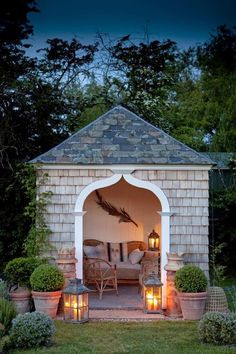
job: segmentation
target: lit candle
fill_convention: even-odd
[[[152,248],[156,247],[155,246],[155,240],[153,239],[151,239],[152,243]]]
[[[158,301],[155,297],[154,300],[154,310],[157,310]]]
[[[146,309],[151,310],[152,309],[153,303],[153,297],[152,293],[148,292],[146,296],[148,308]]]

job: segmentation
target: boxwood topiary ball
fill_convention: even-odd
[[[12,327],[10,331],[10,339],[13,347],[20,348],[27,348],[36,347],[41,345],[48,344],[52,336],[55,332],[55,327],[53,322],[51,318],[47,315],[38,311],[30,313],[20,314],[12,321]]]
[[[64,283],[64,278],[63,274],[57,267],[53,265],[45,264],[46,265],[41,265],[35,269],[30,278],[30,282],[31,286],[34,291],[45,292],[55,291],[59,290],[63,287]]]
[[[40,265],[46,262],[38,258],[30,257],[20,257],[12,260],[8,262],[5,268],[4,273],[5,276],[7,280],[11,285],[15,285],[19,284],[21,286],[30,287],[30,277],[34,270]]]
[[[233,315],[219,312],[207,312],[200,321],[198,327],[198,331],[199,337],[202,342],[215,344],[222,345],[236,343],[236,321]]]
[[[178,270],[175,275],[175,287],[179,292],[188,293],[195,293],[202,292],[206,291],[207,283],[207,279],[203,271],[198,267],[194,265],[185,265],[185,266]]]

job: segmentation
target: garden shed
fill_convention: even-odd
[[[67,255],[74,249],[77,262],[75,268],[76,277],[83,278],[83,242],[87,239],[94,239],[106,242],[116,242],[139,241],[148,242],[148,236],[153,230],[160,235],[160,258],[161,278],[163,285],[163,305],[166,298],[166,272],[164,268],[167,262],[167,252],[184,253],[184,262],[197,264],[208,274],[208,174],[213,162],[208,158],[203,156],[142,119],[122,106],[117,106],[106,113],[82,129],[54,148],[31,161],[36,165],[39,180],[43,174],[49,175],[39,192],[51,190],[52,194],[51,202],[47,208],[47,222],[52,232],[50,239],[55,248],[54,257],[63,257],[66,264]],[[98,195],[121,212],[127,213],[131,220],[121,220],[115,215],[111,215],[98,205]]]

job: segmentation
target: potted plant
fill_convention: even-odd
[[[29,257],[19,257],[21,258],[16,258],[8,262],[4,270],[4,275],[9,285],[9,294],[11,299],[15,304],[18,313],[22,313],[29,312],[30,308],[30,300],[31,296],[30,285],[30,277],[36,267],[37,268],[43,261],[37,258]]]
[[[61,296],[62,290],[64,283],[64,276],[62,272],[55,266],[50,264],[44,264],[35,269],[30,278],[30,282],[32,289],[32,295],[34,302],[36,311],[43,312],[47,314],[52,318],[56,317],[58,306],[59,301]]]
[[[178,292],[178,296],[180,303],[181,308],[184,319],[193,320],[197,320],[201,319],[204,311],[207,294],[206,290],[207,286],[207,279],[204,273],[200,268],[195,265],[186,265],[178,270],[175,275],[175,287]]]

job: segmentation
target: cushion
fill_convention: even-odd
[[[84,246],[84,251],[85,255],[89,258],[98,258],[108,260],[107,251],[106,246],[104,244],[100,244],[96,246]]]
[[[128,261],[128,247],[126,242],[122,242],[124,243],[107,243],[107,247],[108,261],[113,263],[124,262]]]
[[[96,258],[97,256],[97,252],[96,247],[92,246],[84,246],[83,249],[86,256],[90,258]]]
[[[116,263],[116,267],[117,277],[118,280],[122,279],[127,280],[138,280],[141,267],[141,264],[132,264],[128,261],[126,262],[122,262]],[[109,266],[103,263],[102,268],[106,268]]]
[[[129,255],[129,260],[131,263],[132,264],[136,264],[140,262],[144,254],[144,251],[140,251],[139,249],[136,249],[132,251]]]

